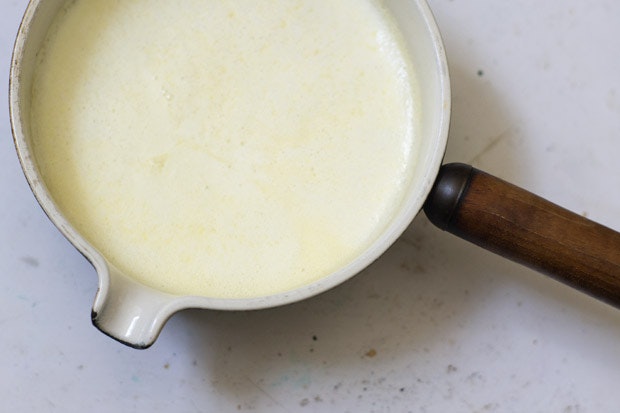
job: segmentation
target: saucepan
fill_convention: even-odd
[[[422,115],[419,121],[422,138],[415,163],[415,181],[407,188],[404,200],[388,226],[364,252],[338,270],[312,283],[278,294],[235,299],[174,295],[143,284],[119,271],[80,234],[65,217],[54,201],[42,177],[33,152],[30,111],[34,66],[48,30],[56,14],[67,4],[67,0],[30,0],[15,43],[10,76],[10,113],[15,145],[24,173],[37,200],[50,219],[74,246],[92,263],[99,277],[98,289],[92,309],[92,321],[102,332],[123,343],[136,348],[146,348],[153,344],[167,320],[176,312],[188,308],[228,310],[254,310],[282,305],[308,298],[332,288],[350,278],[372,263],[394,243],[422,209],[431,221],[440,228],[481,246],[553,277],[613,305],[620,305],[620,234],[540,198],[524,190],[465,164],[442,164],[447,141],[450,115],[450,91],[448,67],[440,34],[429,8],[424,0],[387,0],[383,2],[396,20],[414,64],[419,85]]]

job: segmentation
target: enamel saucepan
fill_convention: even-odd
[[[450,94],[448,68],[440,35],[427,4],[424,0],[384,0],[403,33],[418,76],[422,111],[420,129],[423,137],[415,168],[416,181],[407,190],[405,201],[386,230],[367,250],[346,266],[314,283],[281,294],[243,299],[221,299],[205,297],[171,295],[140,284],[118,271],[76,231],[57,208],[42,179],[33,155],[29,112],[35,60],[54,17],[67,0],[32,0],[27,9],[15,43],[10,78],[10,109],[14,139],[23,170],[36,198],[51,220],[68,239],[94,265],[99,277],[99,287],[92,310],[92,321],[100,330],[119,341],[136,348],[145,348],[153,344],[166,321],[173,313],[186,308],[198,308],[228,310],[250,310],[277,306],[301,300],[332,288],[353,276],[379,257],[402,233],[422,208],[435,225],[483,247],[542,272],[609,303],[620,305],[620,233],[590,221],[501,180],[463,164],[441,165],[446,146],[450,114]]]

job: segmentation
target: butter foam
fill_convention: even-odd
[[[51,29],[37,65],[32,104],[33,149],[43,178],[59,209],[83,237],[120,271],[145,284],[173,294],[233,298],[255,297],[283,292],[314,282],[351,262],[377,239],[403,201],[403,192],[410,182],[418,137],[415,125],[418,112],[415,78],[400,36],[380,2],[371,0],[255,0],[249,1],[189,0],[179,3],[166,0],[76,1],[60,13]]]

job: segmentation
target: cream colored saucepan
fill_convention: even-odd
[[[16,40],[10,76],[10,108],[14,139],[23,170],[36,198],[51,220],[68,239],[94,266],[99,276],[99,287],[92,310],[92,321],[102,332],[134,348],[146,348],[154,342],[166,321],[174,312],[187,308],[245,310],[272,307],[301,300],[332,288],[353,276],[379,257],[402,233],[420,210],[424,209],[431,221],[441,228],[514,260],[539,270],[612,304],[620,304],[620,234],[563,209],[512,185],[462,164],[441,165],[446,145],[450,113],[450,94],[448,70],[441,38],[425,0],[385,0],[404,35],[419,78],[423,114],[420,125],[423,138],[414,176],[419,178],[407,188],[406,200],[384,232],[366,251],[346,266],[314,283],[281,294],[243,299],[221,299],[191,296],[174,296],[138,283],[113,268],[108,261],[81,237],[56,207],[41,178],[32,151],[30,116],[31,93],[35,61],[52,20],[66,0],[32,0],[27,9]]]

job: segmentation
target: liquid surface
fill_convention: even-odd
[[[74,227],[119,270],[143,283],[174,294],[234,298],[253,297],[284,292],[315,281],[346,265],[376,240],[400,206],[415,160],[417,102],[415,80],[400,37],[380,2],[371,0],[187,0],[181,3],[164,0],[77,0],[59,15],[40,54],[33,89],[32,118],[33,148],[44,180],[60,210]]]

